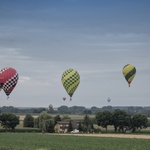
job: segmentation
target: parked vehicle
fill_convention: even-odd
[[[72,133],[79,133],[79,130],[75,129],[72,131],[70,132]]]

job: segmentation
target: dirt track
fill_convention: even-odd
[[[145,139],[150,139],[150,135],[140,135],[126,134],[61,134],[63,135],[67,135],[82,136],[87,136],[102,137],[108,137],[123,138],[130,138]]]

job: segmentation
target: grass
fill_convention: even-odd
[[[130,139],[116,138],[96,137],[86,137],[70,135],[51,134],[31,133],[0,133],[0,150],[86,150],[97,150],[95,149],[102,150],[141,150],[141,149],[145,150],[149,150],[150,146],[150,140],[142,139]]]

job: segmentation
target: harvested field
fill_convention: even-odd
[[[81,136],[85,136],[100,137],[108,137],[123,138],[129,138],[144,139],[150,139],[150,135],[146,135],[132,134],[61,134],[64,135],[68,135]]]

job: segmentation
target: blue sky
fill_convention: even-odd
[[[49,103],[56,107],[63,105],[72,106],[76,105],[90,107],[94,106],[101,107],[108,105],[116,106],[150,106],[150,45],[150,0],[128,0],[124,1],[118,0],[57,0],[53,1],[45,0],[29,0],[25,1],[15,0],[0,0],[0,58],[1,62],[0,65],[1,69],[7,66],[15,68],[19,75],[19,81],[16,87],[10,96],[9,101],[2,90],[0,94],[0,105],[12,106],[43,107],[48,107]],[[61,81],[62,72],[70,68],[76,69],[80,73],[81,81],[73,96],[73,100],[70,103],[69,97],[63,87]],[[129,88],[122,74],[122,69],[125,65],[131,63],[137,68],[137,74]],[[108,104],[107,99],[109,96],[112,101]],[[61,100],[64,96],[68,99],[65,101]]]

